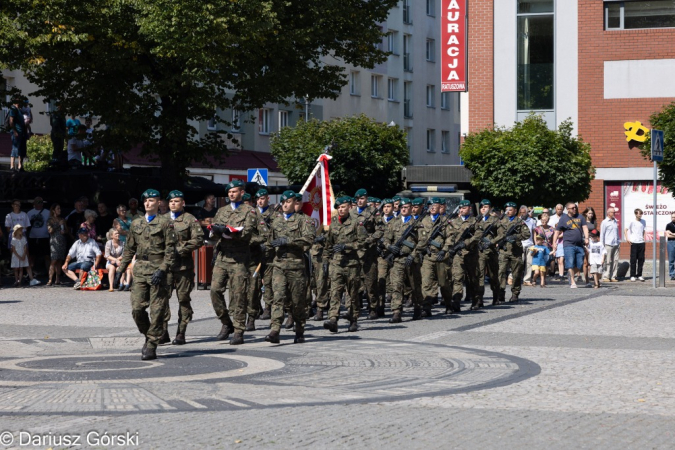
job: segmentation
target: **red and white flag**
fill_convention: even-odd
[[[314,224],[317,229],[322,225],[327,226],[331,224],[331,216],[333,201],[333,193],[329,175],[328,162],[332,157],[324,153],[319,156],[317,165],[305,184],[305,189],[303,193],[303,212],[313,219]]]

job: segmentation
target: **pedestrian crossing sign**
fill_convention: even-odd
[[[256,183],[261,186],[268,186],[268,169],[257,169],[248,169],[247,174],[248,182],[252,182]]]

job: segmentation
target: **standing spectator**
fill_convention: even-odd
[[[549,223],[552,227],[556,228],[559,221],[562,216],[564,208],[562,204],[558,204],[555,208],[555,214],[552,215],[549,221]]]
[[[125,205],[120,204],[117,208],[118,217],[113,221],[113,226],[119,233],[121,242],[125,243],[127,238],[128,232],[130,228],[131,224],[131,220],[126,218],[127,208]]]
[[[587,207],[582,214],[586,220],[589,233],[596,229],[596,215],[594,209],[591,207]],[[589,271],[589,254],[587,249],[586,254],[584,259],[584,263],[583,270],[586,284],[590,287],[591,285],[590,281],[591,277]]]
[[[85,207],[82,198],[76,200],[74,204],[75,209],[66,217],[66,221],[70,235],[73,241],[77,239],[76,233],[79,228],[81,223],[85,220],[84,211],[85,213]]]
[[[639,208],[634,210],[634,212],[636,219],[630,222],[628,226],[625,230],[626,239],[631,244],[630,257],[630,281],[636,281],[636,276],[638,281],[645,281],[642,275],[643,266],[645,258],[645,234],[646,222],[642,219],[643,211]]]
[[[142,215],[138,210],[138,208],[139,204],[137,199],[133,198],[131,198],[128,202],[129,207],[126,213],[126,218],[132,222],[137,218],[142,217]]]
[[[669,263],[669,274],[671,280],[675,280],[675,213],[671,213],[671,222],[666,225],[665,234],[667,241],[667,247]]]
[[[84,125],[80,125],[76,136],[71,137],[68,141],[68,163],[72,166],[78,166],[82,164],[84,158],[85,165],[89,165],[89,163],[93,161],[93,150],[91,147],[91,142],[86,139],[86,128]]]
[[[50,217],[48,221],[48,230],[50,237],[50,259],[51,257],[47,286],[62,284],[60,279],[62,262],[65,260],[67,251],[66,233],[67,234],[65,221],[61,216],[61,208],[59,204],[54,204],[50,209]]]
[[[216,202],[215,196],[212,194],[207,194],[204,199],[204,203],[202,207],[196,212],[195,216],[199,221],[203,229],[205,238],[209,236],[209,231],[207,227],[212,224],[212,220],[215,216],[217,209],[215,206]]]
[[[107,234],[110,229],[113,228],[113,222],[115,218],[110,214],[108,212],[107,206],[104,202],[99,202],[97,206],[98,216],[95,221],[97,233],[96,241],[100,243],[105,243]]]
[[[30,287],[41,284],[38,280],[34,279],[32,271],[29,264],[27,242],[23,234],[24,227],[18,223],[12,230],[11,248],[12,254],[11,267],[14,269],[15,281],[14,287],[20,287],[23,274],[23,268],[26,268],[30,281]]]
[[[23,104],[20,110],[23,116],[26,129],[27,139],[33,134],[32,132],[31,125],[33,121],[33,117],[31,108],[29,103],[27,99],[24,99]]]
[[[56,104],[56,109],[50,113],[50,121],[51,129],[50,136],[53,146],[52,162],[56,163],[61,163],[66,161],[66,154],[64,150],[67,133],[66,120],[61,109],[60,102]]]
[[[525,240],[522,241],[524,262],[525,262],[525,269],[523,281],[523,286],[532,286],[531,282],[530,282],[532,274],[532,253],[528,251],[530,247],[534,245],[533,234],[533,230],[536,224],[535,220],[530,217],[528,206],[522,205],[519,211],[520,217],[527,226],[530,232],[530,236]]]
[[[564,281],[565,277],[564,264],[565,264],[564,253],[564,233],[560,232],[558,236],[557,240],[554,241],[554,248],[553,253],[557,264],[558,274],[558,281]]]
[[[21,104],[22,102],[20,97],[15,96],[9,109],[9,129],[11,133],[12,147],[10,157],[10,170],[23,171],[23,161],[27,153],[27,132],[23,114],[20,110]]]
[[[114,282],[117,268],[119,267],[124,249],[125,244],[119,240],[120,236],[119,231],[114,229],[110,229],[107,234],[108,239],[105,245],[105,249],[106,269],[108,270],[109,290],[111,292],[115,290]],[[124,286],[125,279],[124,273],[120,279],[120,286]]]
[[[14,228],[17,224],[22,226],[25,229],[30,227],[30,222],[26,213],[21,211],[21,202],[17,199],[12,200],[12,207],[13,211],[7,214],[5,221],[5,226],[7,231],[8,241],[8,248],[11,248],[11,238]]]
[[[85,221],[80,224],[80,229],[88,229],[88,235],[91,240],[96,241],[97,234],[95,222],[97,215],[93,210],[85,210],[84,213]]]
[[[66,121],[66,125],[68,137],[70,139],[76,137],[78,133],[79,127],[81,126],[81,122],[78,120],[74,114]]]
[[[541,219],[543,214],[548,214],[550,221],[550,209],[548,208],[543,208],[542,211],[537,220],[537,226],[540,226],[541,224]]]
[[[600,288],[600,276],[602,272],[602,267],[604,263],[606,255],[606,249],[600,241],[600,234],[597,229],[593,229],[589,233],[591,237],[591,241],[588,246],[590,270],[594,280],[594,288]]]
[[[74,289],[78,290],[80,287],[80,282],[75,271],[79,269],[82,272],[88,272],[95,264],[98,265],[102,257],[102,253],[98,246],[94,241],[89,239],[89,231],[85,228],[81,228],[77,233],[79,238],[71,247],[62,268],[66,275],[75,282]],[[76,261],[71,263],[73,259]]]
[[[544,237],[544,244],[548,249],[550,254],[553,249],[553,238],[555,231],[553,227],[549,225],[550,215],[546,208],[540,217],[540,224],[535,228],[533,232],[535,236],[539,235]],[[549,269],[551,275],[555,274],[555,258],[551,258],[551,263]],[[545,265],[549,266],[548,264]]]
[[[49,211],[43,208],[44,203],[42,197],[36,197],[33,202],[33,208],[27,214],[31,226],[28,238],[31,267],[36,275],[38,272],[37,265],[40,260],[45,264],[45,273],[48,273],[48,269],[50,265],[49,248],[49,244],[50,238],[47,223],[49,219]]]
[[[568,271],[569,277],[570,288],[577,288],[575,277],[582,270],[585,253],[585,248],[589,241],[588,236],[588,230],[585,219],[582,215],[578,213],[578,206],[572,202],[567,203],[567,214],[562,215],[558,224],[553,240],[557,242],[554,244],[554,252],[557,248],[557,243],[559,232],[564,232],[563,238],[564,256],[565,267]]]
[[[600,242],[604,247],[606,255],[606,262],[602,281],[607,282],[617,282],[619,258],[620,241],[619,234],[618,222],[615,216],[615,209],[611,207],[607,209],[607,217],[602,221],[600,229]],[[675,222],[675,214],[673,218]],[[675,231],[675,224],[673,228]]]

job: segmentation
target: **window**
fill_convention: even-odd
[[[259,133],[265,135],[270,133],[270,120],[271,110],[267,108],[261,108],[259,111]]]
[[[412,89],[412,82],[404,82],[404,118],[412,118],[412,107],[411,101]]]
[[[215,113],[209,120],[207,123],[207,130],[212,131],[218,130],[217,129],[217,117]]]
[[[380,81],[381,77],[376,75],[371,75],[371,97],[376,98],[380,98]]]
[[[389,78],[391,79],[388,79],[388,93],[387,91],[388,96],[388,100],[392,101],[396,101],[397,99],[397,88],[398,80],[393,78]]]
[[[442,92],[441,95],[441,109],[448,110],[450,109],[450,99],[449,92]]]
[[[525,111],[538,110],[554,110],[554,15],[548,11],[553,11],[553,0],[518,0],[517,43],[518,50],[517,61],[517,109]]]
[[[426,106],[429,107],[435,107],[435,86],[433,85],[427,85],[426,88]]]
[[[427,39],[426,42],[426,60],[429,61],[434,62],[435,60],[435,40],[433,39]]]
[[[232,117],[231,128],[233,132],[239,132],[241,127],[240,120],[240,113],[238,110],[234,109],[232,111]]]
[[[387,51],[393,54],[397,55],[398,53],[396,44],[398,39],[398,33],[397,31],[389,30],[389,34],[387,36]]]
[[[450,151],[450,141],[449,143],[450,136],[450,132],[448,131],[442,131],[441,134],[441,152],[444,153],[449,153]]]
[[[403,23],[406,24],[412,24],[412,13],[410,4],[410,0],[403,0]]]
[[[404,71],[412,72],[412,65],[411,44],[411,40],[412,36],[406,34],[403,38],[403,45],[404,67]]]
[[[435,152],[435,130],[431,129],[427,129],[427,151],[430,152]]]
[[[352,71],[350,74],[350,94],[353,95],[360,95],[359,73],[358,71]]]
[[[288,126],[289,112],[289,111],[280,110],[278,113],[279,121],[279,125],[278,129],[280,130],[283,128]]]
[[[617,29],[637,29],[660,28],[671,28],[675,27],[675,0],[661,0],[657,1],[625,1],[621,2],[613,1],[604,1],[604,21],[606,30]]]
[[[426,14],[429,16],[435,17],[435,0],[426,0]]]

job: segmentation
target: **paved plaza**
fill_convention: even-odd
[[[283,330],[279,346],[264,342],[269,321],[257,321],[258,331],[246,334],[246,345],[235,347],[214,338],[219,330],[207,291],[194,291],[194,321],[189,325],[187,346],[161,345],[156,361],[140,361],[141,338],[133,324],[128,293],[78,292],[65,288],[0,289],[0,448],[98,448],[121,447],[151,449],[287,448],[547,448],[673,448],[675,444],[675,307],[671,287],[653,290],[649,280],[645,283],[616,282],[599,289],[568,289],[565,284],[524,288],[520,304],[485,308],[452,316],[436,315],[428,320],[413,322],[407,310],[402,324],[390,325],[386,319],[360,321],[360,331],[348,334],[343,320],[338,334],[330,334],[317,322],[308,322],[306,345],[293,344],[293,332]],[[174,316],[169,330],[174,337],[177,301],[174,296],[171,303]]]

